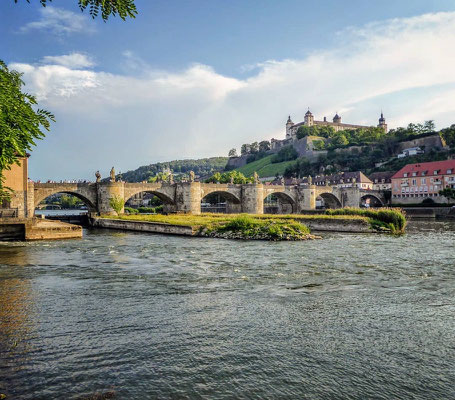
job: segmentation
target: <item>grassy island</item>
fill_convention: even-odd
[[[406,224],[405,216],[401,210],[383,209],[369,210],[353,208],[329,210],[322,214],[308,214],[274,215],[268,214],[258,215],[236,214],[222,214],[206,213],[198,215],[182,214],[121,215],[116,217],[104,216],[102,218],[158,224],[191,228],[193,235],[198,236],[240,239],[285,240],[304,240],[318,238],[310,233],[310,228],[319,231],[334,231],[349,232],[348,226],[353,226],[351,232],[375,232],[397,234],[404,233]]]

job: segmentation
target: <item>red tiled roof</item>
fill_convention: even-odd
[[[455,160],[444,160],[446,161],[424,162],[426,163],[409,164],[404,167],[392,176],[392,179],[405,178],[404,174],[407,173],[407,177],[411,177],[413,172],[418,173],[414,176],[434,176],[434,171],[438,170],[439,171],[437,175],[443,175],[447,174],[447,170],[452,170],[452,174],[455,173]],[[425,175],[422,175],[422,172],[425,172]]]

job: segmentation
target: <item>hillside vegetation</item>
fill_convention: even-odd
[[[274,155],[269,155],[259,160],[252,162],[241,167],[236,169],[236,171],[240,172],[248,177],[254,175],[252,174],[256,171],[260,177],[273,177],[277,175],[283,175],[287,167],[291,166],[295,162],[294,160],[277,163],[273,163],[274,159]]]
[[[176,160],[168,162],[163,162],[151,164],[146,166],[142,166],[134,170],[123,173],[121,175],[122,180],[129,182],[137,182],[148,181],[149,179],[154,177],[161,172],[170,169],[175,175],[182,174],[187,175],[191,170],[198,176],[209,176],[218,171],[223,171],[228,161],[228,157],[212,157],[210,158],[196,159],[180,160]]]

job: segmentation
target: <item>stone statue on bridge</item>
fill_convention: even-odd
[[[115,182],[116,180],[115,175],[115,171],[114,167],[112,167],[110,173],[110,182]]]
[[[174,184],[174,178],[172,173],[173,172],[169,173],[168,179],[168,183],[170,184]]]
[[[279,181],[280,186],[281,185],[285,185],[285,182],[284,177],[281,177]]]
[[[259,177],[256,171],[254,171],[253,176],[253,181],[255,184],[259,184],[260,183],[259,178]]]
[[[101,181],[101,175],[98,169],[95,174],[97,184],[98,183]]]
[[[194,171],[191,170],[189,173],[189,182],[194,182],[195,180],[195,175]]]
[[[308,185],[312,185],[313,181],[312,183],[312,178],[310,174],[307,179]]]

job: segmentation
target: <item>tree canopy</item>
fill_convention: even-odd
[[[35,97],[27,93],[22,92],[22,87],[24,83],[21,79],[21,74],[13,70],[9,70],[6,64],[0,60],[0,199],[10,198],[11,189],[4,187],[4,171],[10,169],[12,164],[19,162],[19,158],[24,157],[27,151],[31,151],[33,146],[35,146],[35,140],[41,139],[45,136],[43,130],[49,130],[50,126],[50,121],[54,121],[54,115],[47,111],[39,108],[35,110],[37,102]]]
[[[103,20],[107,21],[110,16],[118,16],[124,20],[128,17],[133,18],[137,15],[137,11],[134,0],[77,0],[80,10],[84,11],[88,8],[90,14],[93,19],[100,15]],[[39,0],[41,5],[45,7],[49,3],[53,0]],[[16,4],[19,0],[14,0]],[[30,0],[25,0],[29,3],[30,3]]]

